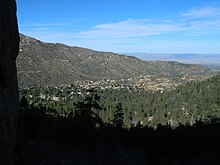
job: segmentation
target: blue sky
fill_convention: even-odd
[[[107,1],[101,0],[81,0],[77,1],[71,0],[17,0],[19,28],[21,33],[34,37],[46,42],[54,42],[62,43],[74,46],[79,46],[103,51],[122,52],[127,52],[132,53],[136,52],[155,53],[203,53],[220,54],[220,0],[128,0],[111,0]]]

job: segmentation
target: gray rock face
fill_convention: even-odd
[[[19,36],[17,23],[16,10],[16,4],[15,0],[0,0],[0,165],[9,165],[13,164],[14,151],[16,142],[16,127],[18,108],[18,96],[17,77],[15,60],[19,51]]]

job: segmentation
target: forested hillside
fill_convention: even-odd
[[[39,164],[43,162],[53,164],[57,162],[73,162],[77,164],[85,164],[85,160],[93,164],[162,164],[190,164],[218,164],[220,161],[219,145],[220,131],[220,75],[202,82],[192,82],[178,88],[173,91],[148,92],[144,90],[127,88],[123,89],[85,89],[79,88],[73,85],[60,87],[36,87],[20,89],[20,111],[18,123],[18,141],[16,155],[20,164]]]
[[[78,113],[84,113],[84,111],[88,111],[98,117],[99,117],[103,124],[114,124],[115,113],[122,113],[123,127],[128,128],[138,126],[147,126],[156,128],[159,125],[168,125],[174,128],[180,125],[192,125],[199,121],[207,122],[212,119],[220,117],[220,76],[215,77],[201,82],[192,82],[182,86],[177,87],[177,89],[172,91],[166,91],[150,92],[136,88],[110,89],[93,88],[89,89],[80,88],[73,85],[56,87],[36,87],[20,89],[20,95],[21,105],[23,105],[24,100],[27,100],[26,106],[30,108],[36,108],[43,111],[48,114],[63,117],[77,117]]]

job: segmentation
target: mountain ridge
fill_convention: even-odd
[[[20,34],[20,52],[17,60],[18,76],[19,85],[22,86],[45,85],[63,85],[72,84],[78,81],[86,81],[84,80],[98,81],[104,79],[113,79],[117,80],[133,78],[136,79],[141,76],[153,75],[170,79],[178,79],[184,77],[193,77],[198,76],[200,80],[202,77],[207,78],[213,75],[211,70],[201,65],[182,64],[174,61],[144,61],[133,56],[121,55],[111,52],[101,52],[85,48],[70,46],[58,43],[48,43]]]

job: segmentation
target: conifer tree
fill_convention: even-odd
[[[124,126],[123,121],[124,115],[123,111],[122,104],[120,101],[116,106],[114,114],[114,117],[112,121],[114,127],[121,128]]]

